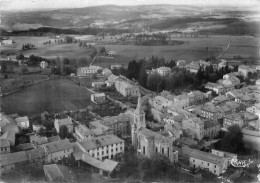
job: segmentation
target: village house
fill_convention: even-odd
[[[109,74],[108,77],[108,81],[114,83],[115,83],[116,79],[118,79],[120,77],[113,74]]]
[[[106,82],[92,82],[92,87],[95,88],[101,88],[107,86]]]
[[[181,94],[183,95],[174,96],[174,101],[173,105],[179,107],[183,109],[188,107],[190,103],[189,100],[189,96],[188,98],[187,94]]]
[[[0,154],[3,154],[10,153],[10,141],[9,143],[8,139],[0,139]]]
[[[175,135],[174,137],[168,135],[168,133],[158,133],[150,130],[146,128],[145,115],[141,102],[141,98],[139,96],[138,101],[138,103],[135,111],[134,112],[134,122],[132,125],[132,131],[131,129],[132,137],[132,144],[137,151],[138,155],[141,155],[149,157],[157,153],[159,153],[163,154],[171,160],[171,162],[177,162],[178,160],[178,152],[176,151],[172,148],[172,144],[175,139]]]
[[[44,68],[48,67],[48,62],[44,61],[42,61],[40,62],[40,66],[42,69],[46,69]]]
[[[79,142],[75,142],[84,153],[88,153],[91,156],[97,159],[102,160],[108,159],[112,159],[118,154],[120,154],[124,152],[124,140],[121,139],[114,135],[103,135],[105,136],[100,136],[90,140],[86,140]]]
[[[201,106],[201,112],[200,116],[207,119],[215,121],[217,121],[223,117],[222,114],[223,116],[223,111],[219,108],[215,106],[215,105],[211,103],[206,103],[208,104],[203,104],[205,105]]]
[[[69,116],[68,118],[60,119],[55,119],[54,124],[54,126],[58,134],[60,133],[60,130],[62,126],[66,126],[68,131],[68,133],[72,133],[73,131],[73,125],[72,120]]]
[[[110,66],[111,70],[116,69],[120,69],[124,66],[117,64],[116,65],[112,65]]]
[[[105,67],[102,71],[102,74],[107,77],[111,74],[112,74],[112,71],[110,69],[106,68]]]
[[[234,158],[237,158],[237,154],[227,152],[214,149],[211,149],[211,154],[213,154],[219,156],[224,157],[228,159],[228,166],[232,165],[231,164],[231,160]]]
[[[95,136],[94,132],[89,129],[86,125],[79,125],[75,127],[75,131],[74,136],[77,140],[78,141],[89,140],[95,137]]]
[[[171,73],[171,69],[168,67],[162,66],[164,67],[157,68],[158,75],[159,74],[162,76],[166,76],[170,74]]]
[[[184,60],[177,60],[176,62],[176,66],[180,67],[184,67],[186,63],[186,61]]]
[[[223,85],[215,83],[209,82],[205,85],[205,88],[216,92],[216,94],[220,95],[224,93],[224,89],[225,90]]]
[[[117,55],[116,51],[108,51],[107,54],[107,56],[114,57]]]
[[[37,148],[25,151],[28,157],[28,162],[30,163],[43,162],[47,152],[45,151],[44,147],[41,147]]]
[[[215,104],[219,104],[229,101],[229,98],[224,95],[220,95],[212,99],[212,102]]]
[[[159,111],[163,111],[165,108],[166,107],[171,106],[173,103],[174,102],[163,97],[158,95],[159,96],[153,97],[155,98],[150,98],[149,103],[152,107]]]
[[[212,139],[218,135],[221,128],[221,127],[220,123],[213,121],[209,120],[205,120],[207,121],[204,121],[204,135],[202,136]]]
[[[187,96],[189,99],[189,105],[196,105],[204,102],[207,98],[205,94],[198,90],[194,90],[196,91],[191,91],[191,92],[187,94]]]
[[[224,157],[219,156],[205,152],[197,150],[194,149],[190,154],[189,162],[189,166],[195,168],[200,168],[206,170],[207,170],[218,176],[226,172],[228,164],[228,159]]]
[[[253,105],[246,108],[246,112],[247,111],[256,115],[260,118],[260,103],[257,103]]]
[[[1,44],[0,45],[11,45],[15,42],[13,40],[7,39],[9,40],[4,40],[0,41]]]
[[[125,97],[137,97],[139,94],[139,87],[138,83],[136,83],[123,76],[119,75],[121,76],[115,80],[115,86],[116,90],[120,93]]]
[[[44,161],[49,163],[52,162],[56,162],[64,158],[66,158],[70,157],[73,152],[73,147],[71,143],[70,143],[68,139],[63,139],[65,140],[56,141],[48,143],[42,145],[43,148],[44,146],[45,151],[47,154]]]
[[[189,72],[193,73],[197,74],[198,70],[199,72],[200,66],[198,62],[192,62],[186,65],[185,66],[186,70],[191,71]]]
[[[90,123],[90,127],[93,128],[98,128],[102,125],[106,126],[109,130],[109,134],[113,134],[117,136],[129,136],[130,134],[131,129],[130,126],[130,120],[127,115],[123,114],[118,115],[120,116],[105,117],[100,120],[95,121],[91,122]]]
[[[235,87],[240,85],[240,80],[235,76],[224,75],[223,78],[223,79],[218,80],[217,83],[222,84],[224,86],[228,86],[232,85],[235,86]]]
[[[41,125],[34,124],[32,125],[33,131],[35,131],[37,133],[41,132],[42,129],[43,131],[47,128],[45,126]]]
[[[28,157],[25,151],[22,151],[18,152],[4,154],[1,154],[0,157],[0,165],[1,163],[0,170],[0,175],[2,175],[9,172],[14,169],[16,165],[18,165],[25,164],[27,160],[28,162]]]
[[[27,116],[23,116],[25,117],[21,117],[15,118],[15,121],[20,128],[23,129],[28,129],[30,125],[29,122],[29,120]]]
[[[204,123],[200,118],[196,117],[191,117],[193,118],[189,118],[182,121],[182,125],[183,129],[189,129],[188,132],[195,132],[192,134],[196,134],[195,137],[196,138],[199,140],[201,140],[203,138],[204,132]],[[187,130],[186,131],[187,133]]]
[[[102,68],[98,66],[89,65],[91,66],[87,67],[81,67],[77,69],[77,76],[90,76],[94,74],[97,74],[99,71],[102,72]]]
[[[257,121],[259,117],[256,115],[252,113],[248,112],[242,112],[238,113],[235,113],[227,115],[224,116],[223,125],[224,128],[228,128],[230,126],[234,125],[238,125],[240,127],[246,126],[250,123],[248,122],[253,122]]]
[[[91,101],[97,104],[104,103],[106,101],[106,97],[105,93],[94,93],[96,94],[92,94],[91,97]]]
[[[240,65],[238,68],[238,72],[240,72],[246,79],[248,76],[249,71],[251,73],[257,72],[255,71],[257,70],[253,67],[245,65]]]

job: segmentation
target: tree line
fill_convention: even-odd
[[[172,59],[171,61],[166,62],[164,58],[158,58],[157,56],[153,56],[149,59],[141,59],[137,61],[133,60],[129,62],[128,67],[125,73],[120,74],[127,76],[129,79],[138,81],[140,85],[153,91],[160,92],[164,90],[173,91],[177,91],[180,89],[188,89],[186,88],[195,89],[201,89],[202,85],[208,82],[212,82],[216,83],[218,79],[223,79],[223,75],[228,74],[226,73],[234,72],[238,71],[238,65],[231,69],[228,64],[226,66],[219,69],[214,69],[212,64],[205,67],[201,66],[196,74],[189,71],[184,68],[176,67],[176,61]],[[158,68],[164,66],[171,68],[171,73],[166,76],[162,76],[155,70]],[[239,77],[240,80],[244,79]]]

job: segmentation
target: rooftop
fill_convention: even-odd
[[[225,159],[226,158],[222,157],[212,154],[202,151],[196,150],[195,149],[191,152],[190,157],[206,161],[207,162],[209,162],[220,166],[221,167],[222,167],[225,161]]]
[[[27,161],[28,159],[28,157],[25,151],[21,151],[19,152],[4,154],[0,155],[0,162],[1,166],[10,165],[21,162]]]
[[[25,117],[21,117],[15,118],[15,121],[18,123],[30,121],[29,120],[27,116],[23,116]]]
[[[206,84],[206,87],[216,88],[220,89],[223,88],[223,85],[215,83],[209,82]]]
[[[105,146],[114,144],[124,142],[124,140],[123,140],[118,137],[114,135],[106,135],[104,136],[97,137],[94,139],[88,140],[86,141],[78,142],[79,145],[87,151],[88,150],[94,149]]]
[[[8,139],[0,139],[0,148],[6,147],[10,147],[10,141],[9,143]]]
[[[63,139],[65,140],[56,141],[45,144],[42,146],[46,147],[48,153],[52,153],[61,151],[72,148],[72,144],[67,140],[69,139]]]
[[[59,119],[55,119],[55,123],[58,123],[59,126],[64,125],[73,125],[71,118],[67,117],[69,118]]]
[[[171,138],[166,137],[156,132],[150,130],[146,128],[140,128],[138,132],[144,136],[147,140],[153,140],[154,138],[155,142],[164,143],[171,143]]]
[[[95,133],[91,131],[87,126],[83,125],[79,125],[75,127],[75,131],[76,131],[85,136],[92,135]]]

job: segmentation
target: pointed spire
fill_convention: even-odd
[[[144,111],[142,105],[141,95],[140,92],[138,98],[138,102],[135,112],[137,114],[144,114]]]

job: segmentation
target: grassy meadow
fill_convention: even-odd
[[[41,82],[32,86],[22,89],[12,94],[0,98],[0,101],[4,104],[7,114],[17,113],[21,115],[29,115],[38,114],[44,111],[53,112],[61,112],[65,110],[75,110],[86,107],[91,104],[90,97],[91,93],[84,88],[76,84],[69,79],[65,78],[61,78],[57,79],[53,79],[46,81]]]

